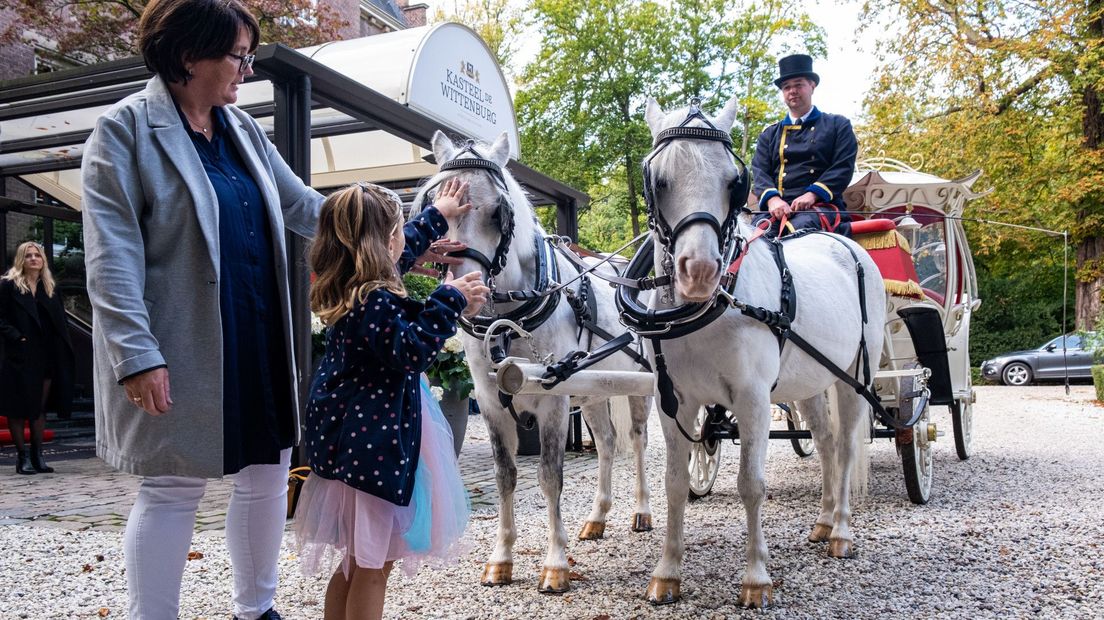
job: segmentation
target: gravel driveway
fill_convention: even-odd
[[[815,458],[798,459],[786,440],[771,443],[767,473],[769,496],[763,510],[771,557],[768,566],[775,583],[775,606],[765,612],[747,612],[734,605],[743,568],[744,512],[736,490],[737,447],[725,444],[723,467],[712,495],[689,506],[686,521],[687,552],[683,570],[682,603],[656,609],[642,599],[650,574],[658,558],[666,520],[662,475],[665,452],[656,417],[651,420],[649,464],[656,530],[641,535],[629,532],[631,480],[628,460],[619,459],[615,468],[615,504],[604,541],[571,541],[568,551],[579,577],[570,593],[556,597],[536,593],[536,580],[545,545],[545,504],[539,491],[527,491],[518,499],[517,520],[521,529],[515,549],[514,586],[488,589],[477,585],[482,564],[492,545],[497,521],[493,510],[476,511],[469,530],[470,552],[455,568],[424,571],[412,580],[395,571],[385,615],[404,618],[721,618],[725,617],[836,618],[928,617],[969,618],[1026,617],[1101,618],[1104,612],[1104,407],[1092,404],[1092,386],[1076,386],[1068,398],[1061,386],[1016,387],[980,386],[974,420],[974,457],[963,463],[956,458],[946,409],[935,408],[933,419],[947,433],[936,445],[932,501],[926,506],[910,505],[905,494],[899,458],[887,439],[872,446],[870,495],[855,506],[853,524],[859,557],[842,561],[827,558],[823,547],[804,542],[819,507],[819,467]],[[125,618],[126,594],[118,532],[77,532],[12,525],[0,529],[0,618]],[[196,535],[192,548],[205,556],[187,563],[182,608],[183,618],[228,618],[230,577],[223,535],[204,532]],[[321,618],[325,580],[300,577],[295,556],[285,541],[278,608],[286,619]],[[575,534],[589,510],[597,461],[564,484],[564,514],[569,534]],[[482,423],[473,417],[468,441],[487,441]]]

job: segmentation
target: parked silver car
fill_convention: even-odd
[[[981,371],[983,378],[992,381],[999,381],[1006,385],[1020,386],[1042,379],[1062,379],[1067,375],[1072,378],[1091,378],[1092,354],[1082,348],[1082,338],[1080,334],[1072,333],[1065,336],[1065,353],[1062,347],[1062,336],[1057,337],[1036,349],[1007,353],[981,363]]]

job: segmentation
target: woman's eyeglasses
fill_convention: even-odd
[[[240,61],[238,72],[243,75],[249,68],[251,68],[255,60],[255,54],[244,55],[240,55],[232,53],[227,53],[227,55]]]

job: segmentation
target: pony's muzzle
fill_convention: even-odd
[[[721,271],[721,261],[718,259],[700,258],[683,256],[678,259],[676,265],[676,289],[680,296],[690,302],[701,302],[709,299],[718,285]]]

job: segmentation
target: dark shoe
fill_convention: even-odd
[[[29,454],[25,451],[18,451],[17,456],[16,470],[17,474],[30,475],[37,474],[32,464]]]
[[[41,448],[37,449],[32,449],[30,456],[30,461],[34,470],[39,473],[54,473],[55,469],[45,464],[42,454]]]
[[[256,620],[283,620],[281,616],[277,613],[273,607],[268,610],[263,614]],[[239,620],[238,616],[234,616],[232,620]]]

